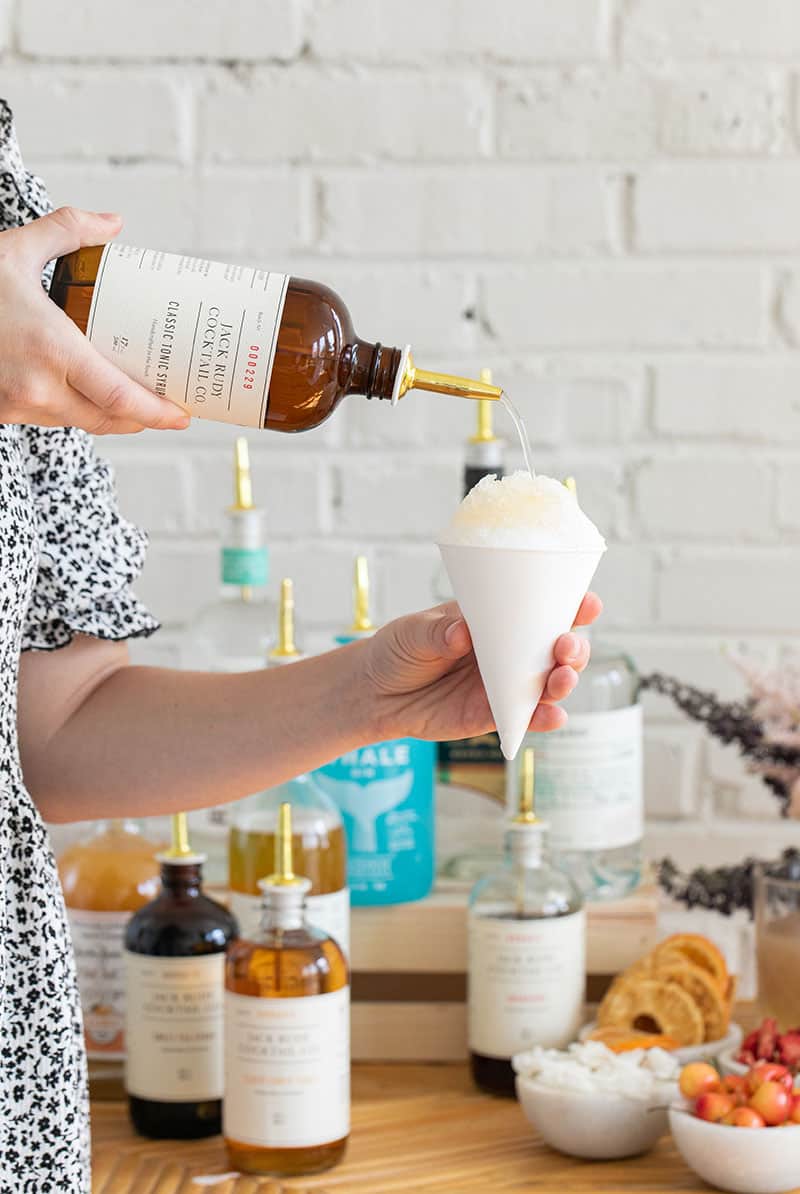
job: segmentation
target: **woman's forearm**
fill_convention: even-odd
[[[22,753],[26,781],[46,819],[62,821],[130,814],[147,815],[228,802],[281,782],[369,741],[375,730],[361,665],[363,643],[352,646],[282,668],[239,674],[194,673],[132,666],[118,667],[96,685],[45,742]]]

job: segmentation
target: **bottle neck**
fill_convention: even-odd
[[[161,881],[164,892],[174,896],[187,897],[198,897],[202,891],[202,863],[180,863],[168,861],[162,861],[161,868]]]
[[[284,931],[298,930],[303,927],[305,916],[305,897],[306,887],[284,887],[274,886],[264,891],[262,904],[261,927],[263,931]]]
[[[543,850],[544,828],[541,824],[533,826],[517,825],[512,823],[508,829],[505,840],[507,857],[514,869],[531,869],[541,867],[543,859]]]
[[[419,389],[447,395],[476,399],[480,398],[498,400],[503,390],[486,382],[417,368],[408,349],[400,349],[357,340],[351,345],[346,346],[341,357],[339,383],[346,394],[354,394],[395,402],[411,389]]]
[[[257,508],[247,509],[232,509],[227,512],[225,531],[221,554],[221,579],[225,596],[232,595],[245,601],[252,600],[264,590],[269,578],[269,555],[264,540],[264,512]]]

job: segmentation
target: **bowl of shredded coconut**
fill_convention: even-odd
[[[536,1048],[513,1057],[518,1097],[527,1118],[549,1146],[568,1155],[589,1159],[612,1159],[638,1155],[648,1150],[668,1129],[668,1107],[678,1096],[679,1063],[667,1052],[658,1048],[632,1050],[618,1055],[598,1041],[572,1044],[565,1050]]]

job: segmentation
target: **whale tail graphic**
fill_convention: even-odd
[[[414,780],[414,772],[409,770],[394,777],[371,781],[368,787],[354,781],[337,779],[318,772],[315,777],[323,791],[335,801],[339,808],[353,819],[352,848],[355,852],[374,852],[377,848],[377,835],[376,826],[378,818],[404,802],[410,794]]]

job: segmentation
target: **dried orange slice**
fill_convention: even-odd
[[[724,956],[715,944],[706,937],[699,934],[682,933],[672,935],[659,944],[653,952],[655,963],[665,951],[676,951],[681,954],[691,963],[710,973],[714,978],[723,993],[727,991],[729,975]]]
[[[612,1026],[595,1028],[586,1039],[598,1041],[604,1044],[614,1052],[619,1053],[642,1048],[645,1049],[657,1047],[667,1050],[672,1050],[679,1047],[679,1043],[668,1035],[635,1031],[631,1032],[625,1029]]]
[[[688,993],[702,1014],[704,1026],[704,1041],[708,1042],[717,1041],[724,1037],[728,1030],[729,1022],[729,1005],[714,977],[706,970],[687,961],[684,955],[675,951],[665,951],[660,954],[661,959],[657,969],[657,977],[672,984],[676,984]]]
[[[644,1031],[670,1036],[682,1046],[701,1044],[704,1040],[704,1023],[702,1013],[690,995],[680,985],[655,978],[643,979],[628,979],[614,983],[602,1001],[598,1010],[598,1028],[613,1026],[631,1031]]]

